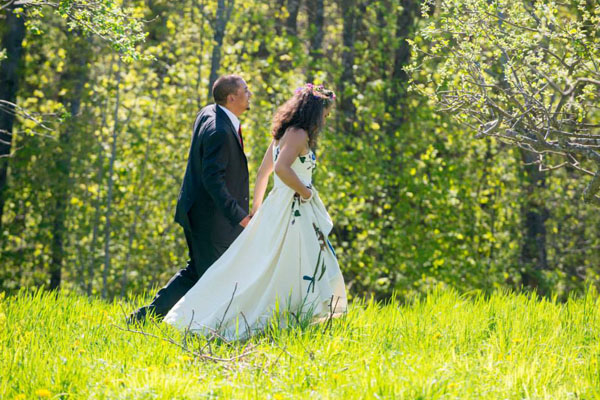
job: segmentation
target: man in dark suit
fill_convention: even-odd
[[[142,322],[150,312],[159,318],[163,318],[177,302],[198,280],[204,273],[227,249],[249,222],[249,182],[247,160],[243,150],[243,142],[240,123],[238,117],[249,108],[250,92],[245,81],[235,74],[219,77],[213,86],[213,96],[216,104],[210,105],[201,110],[195,120],[187,165],[176,208],[175,221],[183,227],[189,251],[189,259],[185,268],[177,272],[166,285],[156,295],[151,304],[140,308],[129,317],[128,322]]]

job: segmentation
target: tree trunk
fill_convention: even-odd
[[[526,164],[524,168],[525,176],[521,178],[525,191],[525,199],[521,205],[523,240],[520,257],[521,275],[522,285],[531,288],[538,288],[541,294],[546,290],[541,284],[541,271],[548,269],[546,247],[546,236],[545,221],[549,218],[549,213],[540,197],[540,189],[546,186],[544,173],[540,171],[537,164],[533,164],[537,159],[537,155],[521,149],[520,154],[521,161]],[[506,85],[506,80],[503,68],[508,61],[504,55],[498,59],[501,66],[497,81],[502,85]],[[498,26],[502,28],[504,17],[502,10],[497,10]],[[519,129],[518,124],[513,129]]]
[[[309,29],[310,45],[309,54],[310,58],[309,67],[307,75],[307,81],[312,82],[314,78],[314,72],[320,70],[320,62],[323,56],[322,46],[324,35],[324,0],[307,0],[307,7],[309,23]]]
[[[301,2],[301,0],[288,0],[287,4],[288,16],[286,23],[286,30],[289,35],[297,36],[297,18]]]
[[[394,125],[397,127],[401,125],[405,118],[403,102],[406,94],[406,90],[408,83],[408,76],[403,68],[410,62],[410,47],[406,41],[412,34],[419,4],[416,0],[401,0],[402,11],[397,14],[395,38],[396,38],[396,48],[394,54],[394,63],[391,75],[391,92],[386,105],[387,111],[395,115]]]
[[[521,149],[521,156],[522,162],[526,164],[525,171],[527,176],[523,178],[525,187],[525,200],[522,206],[523,240],[521,248],[521,257],[520,262],[522,270],[521,274],[523,287],[524,286],[534,289],[543,294],[547,291],[543,283],[541,273],[549,268],[547,259],[546,228],[545,223],[549,216],[549,210],[546,208],[541,195],[542,190],[545,186],[545,173],[540,171],[537,164],[529,165],[537,160],[537,156],[534,154]]]
[[[211,62],[211,69],[209,81],[208,94],[207,98],[212,99],[212,87],[218,76],[218,72],[220,68],[221,55],[222,51],[221,50],[225,34],[227,24],[230,18],[234,3],[234,0],[227,0],[227,5],[225,0],[218,0],[218,4],[216,18],[215,22],[213,26],[214,32],[214,44]]]
[[[25,26],[23,17],[18,18],[13,12],[16,7],[14,3],[5,8],[6,17],[3,23],[2,35],[2,48],[6,50],[6,57],[0,64],[0,232],[2,228],[2,222],[3,210],[6,199],[8,160],[11,151],[13,126],[15,117],[13,104],[16,102],[16,97],[19,81],[19,65],[21,61],[23,52],[22,45],[25,34]]]
[[[127,275],[129,271],[129,266],[133,249],[133,244],[136,234],[137,224],[141,206],[141,202],[139,201],[141,192],[145,186],[144,182],[146,167],[149,158],[151,145],[150,140],[156,117],[157,108],[160,97],[160,88],[155,101],[155,102],[150,125],[148,129],[148,134],[144,158],[140,166],[140,176],[137,190],[135,192],[135,197],[133,201],[134,208],[133,221],[129,229],[128,250],[123,271],[121,283],[121,296],[124,298],[127,284]]]
[[[86,291],[88,296],[91,296],[93,289],[93,282],[96,263],[96,246],[99,234],[100,219],[102,213],[101,190],[98,188],[94,205],[95,210],[94,215],[94,219],[92,231],[92,239],[90,243],[89,253],[87,262],[88,270],[88,279]],[[99,187],[101,186],[103,174],[104,154],[104,149],[102,145],[104,141],[102,133],[107,125],[108,104],[110,96],[107,94],[102,110],[102,118],[100,127],[97,132],[99,132],[100,136],[98,146],[96,181]],[[109,71],[108,82],[112,82],[112,74],[114,62],[114,54],[111,59],[108,71]]]
[[[195,92],[196,94],[196,98],[197,108],[201,109],[204,104],[200,94],[200,84],[202,80],[202,72],[204,48],[204,29],[201,27],[199,30],[199,36],[198,40],[200,45],[200,48],[198,54],[199,63],[197,73],[196,88]],[[200,11],[201,18],[203,14],[202,10],[204,9],[204,2],[199,3],[195,2],[192,9],[198,8]],[[210,102],[210,96],[207,100],[207,103]]]
[[[340,6],[342,13],[343,23],[342,40],[343,44],[342,57],[342,72],[339,84],[339,109],[342,120],[342,128],[344,132],[349,133],[354,132],[353,124],[356,118],[356,108],[353,103],[354,92],[353,87],[355,83],[354,73],[355,49],[354,51],[355,43],[358,14],[356,0],[340,0]]]
[[[95,209],[93,226],[92,231],[92,239],[90,243],[89,253],[87,262],[88,272],[86,290],[88,296],[91,296],[93,289],[93,282],[96,263],[96,247],[99,231],[101,212],[101,197],[100,190],[99,187],[94,204]],[[99,186],[102,180],[103,170],[103,163],[104,159],[103,152],[103,148],[100,144],[98,149],[97,176],[97,182]],[[101,129],[103,129],[103,125]]]
[[[381,73],[381,79],[385,82],[389,82],[389,72],[390,72],[388,55],[390,50],[395,50],[394,42],[392,42],[391,49],[386,48],[386,41],[382,40],[384,35],[389,36],[390,29],[387,17],[390,13],[389,10],[393,8],[389,0],[381,0],[376,7],[376,17],[378,32],[379,34],[377,38],[379,45],[378,52],[386,56],[381,58],[378,66]],[[383,98],[386,103],[388,98]]]
[[[106,212],[105,216],[106,220],[105,233],[105,256],[102,280],[103,284],[102,289],[102,297],[106,299],[107,295],[108,275],[111,268],[110,245],[111,228],[112,200],[114,181],[113,177],[114,169],[114,165],[116,158],[118,130],[119,128],[118,113],[120,105],[120,85],[122,73],[121,69],[122,65],[121,59],[119,57],[118,64],[116,90],[116,96],[114,114],[111,153],[109,168],[108,183],[108,189],[106,207]]]
[[[70,175],[72,152],[72,138],[77,132],[83,88],[88,76],[87,64],[90,57],[89,42],[76,31],[71,31],[68,35],[69,41],[65,72],[60,78],[60,86],[69,90],[68,94],[62,101],[65,107],[69,110],[70,116],[61,126],[59,137],[56,164],[56,179],[53,190],[54,208],[52,227],[51,260],[50,269],[50,290],[59,289],[61,284],[62,268],[64,257],[64,248],[66,212],[70,196],[70,190],[71,182]]]

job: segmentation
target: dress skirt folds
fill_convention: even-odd
[[[326,317],[332,312],[336,314],[346,311],[347,303],[344,282],[333,248],[327,238],[333,223],[315,189],[311,201],[302,202],[292,189],[286,185],[274,173],[274,186],[248,225],[228,249],[172,309],[165,317],[165,321],[183,330],[188,329],[194,333],[207,334],[216,331],[226,339],[240,339],[263,330],[272,318],[277,318],[286,310],[292,311],[297,317],[300,313],[314,317]],[[295,160],[291,167],[305,185],[311,184],[312,173],[316,166],[315,154],[311,152]],[[279,147],[274,147],[274,160],[279,153]]]

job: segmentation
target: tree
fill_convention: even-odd
[[[323,56],[323,51],[322,47],[324,35],[324,0],[308,0],[306,3],[307,9],[309,26],[308,26],[310,42],[309,53],[310,61],[307,78],[308,83],[313,81],[315,71],[319,68],[320,62]]]
[[[356,107],[354,103],[355,92],[355,75],[354,71],[356,52],[355,45],[357,33],[361,26],[363,17],[366,11],[369,1],[353,0],[339,0],[339,6],[341,10],[343,22],[342,39],[343,48],[341,58],[341,67],[342,71],[339,83],[339,89],[340,95],[339,106],[342,122],[342,128],[347,132],[355,132],[354,125],[356,117]]]
[[[394,53],[394,62],[390,78],[390,81],[392,85],[390,94],[386,100],[386,108],[390,111],[399,111],[400,117],[395,119],[396,126],[402,123],[403,108],[402,103],[406,96],[406,89],[408,85],[409,78],[404,68],[409,64],[411,55],[409,46],[407,40],[414,35],[414,28],[416,24],[418,5],[417,0],[403,0],[401,3],[401,11],[397,11],[396,18],[396,27],[395,38],[398,43]]]
[[[211,68],[209,81],[207,99],[211,98],[213,84],[217,80],[221,62],[223,40],[224,40],[227,24],[230,19],[234,4],[234,0],[218,0],[218,6],[214,22],[213,20],[214,39],[214,43],[211,62]]]
[[[96,35],[109,43],[122,54],[126,60],[139,59],[140,55],[135,46],[144,39],[141,21],[130,17],[126,10],[119,9],[114,2],[110,0],[76,2],[64,0],[55,2],[49,1],[23,0],[19,1],[11,0],[2,7],[3,14],[0,18],[6,18],[6,23],[2,40],[2,44],[6,57],[0,66],[0,83],[2,83],[0,91],[0,228],[2,224],[2,219],[7,181],[8,158],[11,153],[13,127],[15,112],[18,108],[15,102],[20,76],[18,67],[22,56],[22,42],[25,36],[26,28],[35,34],[39,34],[43,31],[42,20],[44,7],[53,9],[57,15],[66,20],[69,29],[78,29],[83,33]],[[27,15],[27,24],[24,22]]]
[[[6,58],[0,61],[0,229],[2,226],[2,218],[5,200],[5,194],[7,183],[8,157],[10,156],[12,144],[12,134],[15,115],[15,102],[18,89],[19,79],[19,66],[23,52],[22,44],[25,34],[25,25],[23,16],[19,15],[15,12],[16,6],[12,3],[2,10],[6,13],[1,16],[5,19],[4,28],[2,34],[2,49],[6,50],[4,54]]]
[[[287,0],[287,9],[289,14],[286,23],[286,27],[288,35],[297,36],[297,18],[301,3],[301,0]]]
[[[600,282],[600,216],[591,204],[574,201],[577,170],[562,168],[549,174],[533,164],[523,168],[520,148],[504,145],[495,136],[479,141],[424,96],[405,90],[408,77],[440,82],[444,58],[416,59],[423,67],[413,75],[402,70],[418,53],[408,50],[405,39],[413,39],[420,51],[430,45],[414,30],[431,21],[421,19],[416,0],[309,0],[300,2],[295,35],[286,29],[290,0],[250,0],[241,7],[234,7],[224,31],[218,71],[243,75],[253,92],[252,109],[243,116],[249,171],[253,177],[272,138],[269,129],[274,111],[312,74],[310,80],[343,90],[336,94],[346,102],[336,104],[320,136],[314,182],[335,224],[331,239],[352,296],[408,298],[441,285],[463,290],[489,291],[506,287],[517,290],[526,279],[537,280],[565,300],[571,291],[582,291],[588,282]],[[53,245],[60,234],[62,248],[61,291],[79,290],[109,298],[123,294],[139,294],[165,282],[187,259],[185,240],[173,216],[189,146],[191,126],[199,108],[206,105],[219,0],[191,0],[182,2],[131,2],[130,17],[144,19],[148,37],[136,50],[151,57],[130,63],[96,36],[80,36],[92,42],[79,113],[68,115],[75,81],[67,62],[78,45],[67,33],[67,22],[47,6],[43,17],[33,15],[34,8],[25,7],[25,21],[35,20],[43,36],[26,27],[15,120],[2,232],[3,245],[0,256],[0,290],[17,291],[24,286],[47,286],[53,267]],[[539,227],[527,221],[527,212],[544,212]],[[340,126],[348,101],[354,108],[347,120],[350,132]],[[537,254],[545,255],[547,266],[536,271]],[[527,227],[533,228],[530,243],[543,246],[526,249]],[[496,81],[502,82],[502,59],[493,71]],[[344,33],[353,34],[352,49],[344,47]],[[578,11],[564,6],[558,12],[569,15]],[[357,6],[351,17],[341,5]],[[68,173],[61,171],[62,160],[68,160]],[[445,17],[440,5],[433,19]]]
[[[66,66],[64,72],[60,75],[61,86],[66,92],[62,99],[62,103],[70,116],[61,124],[57,147],[53,155],[56,157],[55,171],[53,186],[53,201],[52,244],[51,248],[52,254],[52,262],[50,274],[50,289],[59,289],[61,282],[61,274],[64,257],[64,239],[66,235],[65,221],[70,190],[72,183],[70,177],[73,153],[72,148],[73,137],[82,129],[80,122],[80,113],[84,87],[88,79],[88,65],[91,58],[91,52],[89,40],[76,30],[65,33],[68,40],[66,55]]]
[[[543,172],[566,167],[592,177],[582,189],[583,200],[600,204],[600,151],[600,114],[597,106],[600,92],[600,69],[597,61],[600,57],[600,4],[582,0],[572,0],[564,3],[540,1],[526,2],[514,0],[491,3],[485,0],[452,1],[438,3],[435,15],[419,32],[427,42],[426,49],[422,49],[413,42],[413,50],[423,55],[413,64],[412,71],[416,70],[419,63],[441,59],[436,78],[416,85],[443,110],[451,113],[477,133],[476,137],[495,137],[508,144],[517,146],[535,155],[529,163]]]

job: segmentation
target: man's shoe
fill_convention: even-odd
[[[149,313],[149,306],[145,306],[140,308],[131,314],[127,317],[126,321],[128,325],[139,324],[143,324],[146,320],[147,317]]]

